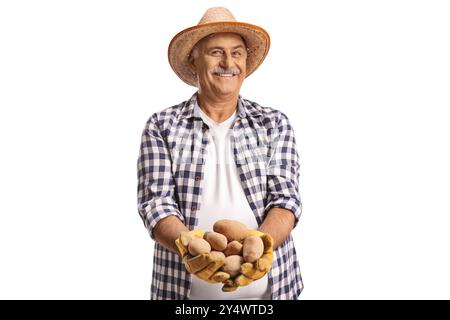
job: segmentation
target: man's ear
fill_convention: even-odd
[[[189,67],[192,74],[196,75],[197,73],[195,63],[193,59],[192,58],[189,62]]]
[[[189,61],[189,67],[191,71],[195,73],[196,72],[196,68],[194,59],[190,58]]]

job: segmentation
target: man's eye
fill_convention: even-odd
[[[238,57],[239,57],[243,54],[239,51],[235,51],[237,52],[233,52],[233,56]]]
[[[219,50],[214,50],[210,53],[215,56],[221,55],[221,51]]]

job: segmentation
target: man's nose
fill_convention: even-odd
[[[221,61],[220,62],[222,67],[223,67],[227,69],[232,66],[232,59],[231,54],[229,54],[225,53],[222,57]]]

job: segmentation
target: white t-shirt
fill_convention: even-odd
[[[209,141],[206,156],[200,208],[196,215],[198,222],[197,228],[206,231],[212,231],[213,224],[218,220],[223,219],[238,220],[251,229],[257,229],[258,225],[254,214],[247,200],[242,187],[234,160],[230,137],[230,128],[236,118],[236,112],[224,122],[218,123],[211,119],[196,105],[194,110],[194,114],[201,117],[209,127],[208,137]],[[240,287],[235,292],[225,292],[221,291],[223,284],[211,284],[194,276],[192,278],[191,293],[189,299],[196,300],[200,299],[207,300],[254,299],[270,299],[270,289],[267,274],[262,278],[253,282],[248,286]]]

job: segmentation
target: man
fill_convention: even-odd
[[[279,111],[242,98],[239,94],[244,79],[256,70],[268,53],[270,38],[265,29],[246,23],[238,22],[226,8],[212,8],[207,10],[198,25],[181,31],[172,40],[169,46],[169,61],[176,74],[186,83],[197,87],[198,91],[187,101],[153,114],[148,121],[143,132],[138,165],[138,210],[155,244],[151,299],[297,299],[303,288],[302,280],[291,233],[301,215],[301,204],[298,185],[299,175],[299,162],[293,130],[286,115]],[[243,285],[235,281],[222,286],[187,272],[188,265],[175,244],[181,233],[196,229],[211,231],[214,222],[221,219],[237,220],[274,240],[270,251],[273,262],[270,271],[266,270]]]

